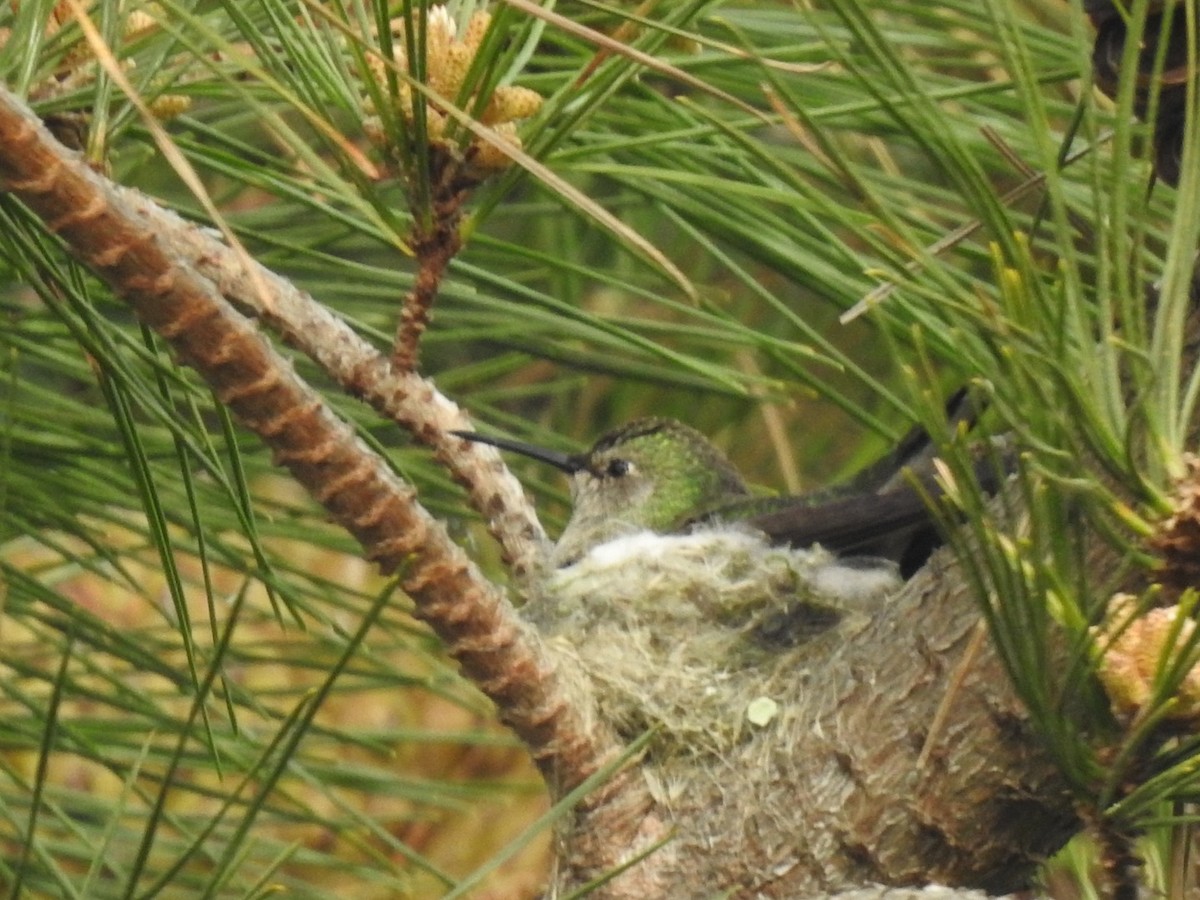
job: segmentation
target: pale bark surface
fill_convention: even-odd
[[[638,897],[643,877],[670,885],[669,897],[710,897],[725,890],[737,897],[821,897],[874,882],[896,886],[942,883],[1005,893],[1026,886],[1035,867],[1077,828],[1070,800],[1055,767],[1028,729],[1025,712],[982,632],[978,607],[960,582],[949,552],[943,551],[863,627],[812,642],[807,660],[795,672],[795,690],[777,721],[727,754],[656,760],[652,748],[643,772],[660,807],[651,814],[664,820],[676,838],[630,873],[626,888],[620,879],[603,896]],[[578,886],[570,877],[565,871],[561,888]]]

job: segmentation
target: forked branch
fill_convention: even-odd
[[[303,381],[246,317],[233,308],[214,283],[196,272],[138,213],[101,178],[60,145],[17,97],[0,88],[0,184],[29,207],[99,277],[170,345],[180,360],[197,371],[234,413],[271,448],[276,462],[286,467],[338,524],[347,529],[385,573],[399,571],[402,585],[415,601],[418,614],[432,626],[467,676],[498,705],[501,718],[525,741],[552,790],[559,794],[577,785],[620,754],[616,740],[590,716],[588,699],[566,687],[536,635],[520,621],[506,597],[488,582],[437,521],[416,501],[415,493],[331,411],[319,394]],[[639,780],[627,773],[610,780],[582,806],[583,814],[605,820],[610,829],[645,827],[638,811],[648,804]],[[594,859],[593,866],[613,865],[616,859]]]

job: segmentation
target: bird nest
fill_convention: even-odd
[[[655,730],[654,753],[667,755],[724,754],[757,735],[783,727],[804,702],[812,681],[810,667],[850,631],[865,624],[870,607],[901,583],[893,565],[880,560],[839,560],[820,548],[801,550],[772,546],[756,532],[716,529],[681,535],[633,534],[596,547],[574,565],[553,571],[524,610],[562,657],[562,668],[588,680],[601,716],[628,739]]]

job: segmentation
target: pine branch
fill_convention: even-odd
[[[611,734],[589,718],[587,698],[563,682],[534,632],[519,620],[506,598],[484,578],[438,523],[417,503],[413,489],[398,479],[382,459],[373,454],[227,301],[213,283],[195,272],[98,176],[60,145],[15,96],[0,90],[0,178],[6,187],[48,224],[89,267],[210,384],[217,396],[272,449],[274,455],[385,572],[400,571],[401,584],[416,602],[418,615],[430,624],[467,675],[499,707],[501,718],[525,741],[552,791],[565,793],[621,754]],[[604,833],[624,835],[623,848],[646,823],[636,812],[648,803],[641,783],[626,772],[613,778],[581,805],[581,812]],[[588,859],[589,866],[611,867],[620,856]]]
[[[200,275],[212,281],[222,295],[278,333],[289,344],[307,355],[350,395],[359,397],[433,449],[438,459],[467,490],[472,506],[483,515],[501,547],[504,561],[519,578],[532,573],[544,548],[545,533],[522,488],[494,449],[456,439],[450,432],[473,428],[462,409],[438,390],[432,382],[411,371],[396,369],[371,345],[332,312],[286,280],[253,261],[242,257],[204,230],[195,227],[138,192],[116,185],[105,186],[123,199],[140,220]]]

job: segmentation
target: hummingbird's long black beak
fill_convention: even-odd
[[[473,432],[453,431],[453,435],[469,441],[491,445],[503,450],[508,450],[545,463],[569,474],[573,474],[584,468],[584,458],[578,455],[568,454],[543,448],[530,444],[509,439],[489,436]]]

